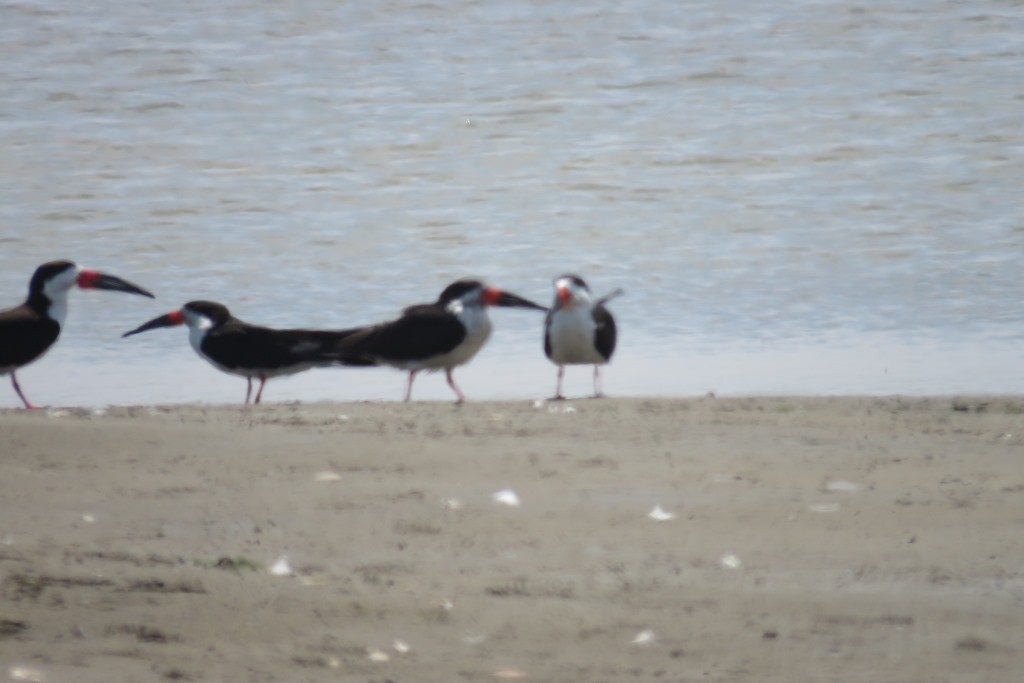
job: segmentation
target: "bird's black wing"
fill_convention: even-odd
[[[324,365],[336,363],[334,351],[340,340],[356,330],[329,331],[324,330],[287,329],[283,330],[246,325],[232,320],[205,337],[202,346],[203,352],[220,364],[232,369],[269,369],[311,364]]]
[[[624,290],[620,288],[616,288],[616,289],[612,291],[596,300],[595,306],[603,306],[610,301],[615,298],[623,294],[624,294]]]
[[[336,345],[339,362],[352,365],[415,361],[429,358],[449,351],[462,342],[466,335],[466,329],[454,316],[435,306],[424,305],[407,308],[405,314],[396,320],[352,331]]]
[[[43,354],[57,339],[60,333],[60,326],[50,318],[36,314],[33,310],[24,305],[0,312],[0,367],[19,367],[33,361]]]
[[[594,342],[597,350],[606,360],[610,358],[615,349],[617,338],[617,331],[614,319],[610,312],[603,305],[597,304],[593,309],[592,315],[595,323]]]
[[[545,317],[544,332],[544,351],[547,358],[551,359],[552,355],[551,334],[550,334],[552,319],[557,309],[553,307],[548,310],[548,311]]]

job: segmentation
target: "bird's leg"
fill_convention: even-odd
[[[247,391],[245,401],[245,405],[249,404],[250,400],[251,393],[252,387],[252,381],[251,377],[247,377]]]
[[[554,396],[550,400],[566,400],[562,393],[562,385],[564,374],[564,366],[559,364],[557,374],[557,379],[556,392]]]
[[[410,370],[407,384],[407,388],[406,393],[404,399],[405,402],[409,402],[411,398],[411,393],[414,380],[416,374],[419,370]]]
[[[462,392],[457,386],[454,381],[451,368],[447,368],[446,371],[447,382],[456,394],[458,398],[456,403],[461,403],[465,402],[465,398]]]
[[[254,404],[259,404],[260,402],[262,393],[267,377],[265,374],[261,373],[259,376],[260,381],[260,385],[255,398]]]
[[[600,366],[594,364],[594,398],[603,398],[604,396],[601,385],[600,370]]]
[[[11,373],[11,378],[13,387],[18,395],[24,403],[26,409],[32,410],[39,409],[39,407],[35,406],[29,402],[23,393],[16,379],[15,373],[13,370]]]

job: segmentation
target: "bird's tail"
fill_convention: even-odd
[[[376,366],[380,364],[364,352],[362,348],[363,341],[372,328],[368,327],[359,327],[335,331],[329,333],[332,335],[323,349],[317,355],[324,365],[332,366],[363,367]]]
[[[345,344],[345,340],[356,333],[360,332],[362,328],[353,328],[338,330],[295,330],[302,334],[302,339],[291,347],[293,353],[299,353],[305,361],[315,366],[325,367],[338,366],[369,366],[377,364],[353,352]]]

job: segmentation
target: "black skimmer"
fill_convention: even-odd
[[[153,319],[121,336],[126,337],[152,329],[186,324],[189,329],[189,342],[198,354],[219,370],[247,378],[246,405],[250,401],[253,377],[261,382],[253,403],[259,404],[267,378],[293,374],[318,366],[338,365],[333,350],[340,340],[351,332],[301,329],[275,329],[252,325],[232,316],[228,308],[220,303],[205,301],[191,301],[179,309]]]
[[[453,369],[470,361],[482,347],[491,333],[492,325],[487,313],[487,306],[520,307],[547,311],[545,307],[518,296],[484,284],[476,280],[465,279],[456,281],[445,288],[435,303],[408,306],[399,318],[388,322],[356,329],[338,344],[339,363],[351,365],[388,365],[410,372],[404,400],[409,402],[415,375],[422,370],[444,370],[448,383],[461,403],[466,399],[452,377]]]
[[[97,271],[83,268],[69,261],[60,260],[46,263],[38,267],[30,280],[28,297],[22,305],[0,312],[0,375],[10,374],[13,387],[27,409],[35,408],[25,397],[16,379],[16,370],[42,356],[58,338],[66,318],[68,291],[75,286],[85,289],[99,289],[131,293],[154,298],[151,293],[118,277]]]
[[[556,292],[553,304],[547,315],[545,323],[544,351],[548,358],[558,366],[556,393],[554,399],[563,400],[562,387],[565,364],[594,364],[594,397],[602,397],[599,366],[608,363],[615,349],[617,333],[614,319],[604,304],[622,293],[622,289],[617,289],[596,301],[592,300],[588,285],[581,277],[571,274],[565,274],[555,279],[554,284]]]

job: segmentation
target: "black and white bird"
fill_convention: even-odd
[[[38,267],[30,280],[28,296],[24,303],[16,307],[0,312],[0,375],[10,374],[13,387],[27,409],[35,408],[23,394],[16,377],[16,370],[38,359],[57,341],[66,318],[69,290],[74,287],[125,292],[153,298],[151,293],[123,279],[98,271],[83,268],[70,261],[61,260],[46,263]]]
[[[228,308],[220,303],[205,301],[191,301],[179,309],[153,319],[121,336],[126,337],[157,328],[175,326],[184,324],[188,326],[190,344],[198,354],[216,368],[226,373],[242,376],[247,379],[246,405],[250,401],[253,378],[259,378],[260,384],[253,403],[259,404],[267,378],[294,374],[318,366],[338,365],[333,351],[339,342],[349,331],[312,330],[306,329],[276,329],[252,325],[232,316]]]
[[[573,274],[564,274],[554,280],[555,295],[553,304],[546,317],[545,325],[544,348],[546,356],[558,366],[556,393],[554,399],[563,401],[562,387],[565,365],[585,364],[594,366],[594,397],[602,397],[600,366],[609,362],[615,349],[617,334],[615,320],[604,304],[624,292],[619,288],[603,297],[593,301],[588,285],[582,278]]]
[[[398,319],[357,329],[341,340],[337,348],[339,363],[350,365],[386,365],[409,371],[404,400],[409,402],[415,375],[422,370],[433,371],[444,370],[449,385],[461,404],[466,398],[454,381],[453,370],[458,366],[468,363],[484,345],[493,330],[487,311],[488,306],[517,307],[547,311],[545,307],[511,293],[487,286],[478,280],[464,279],[452,283],[444,289],[436,302],[408,307]]]

